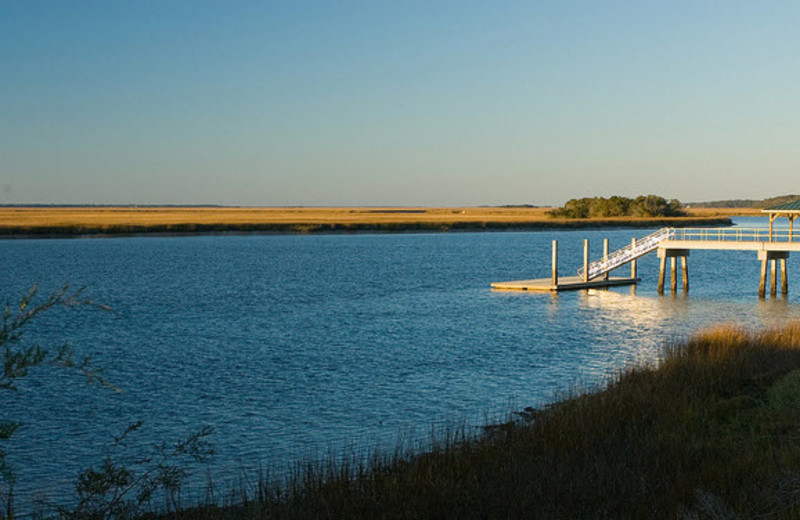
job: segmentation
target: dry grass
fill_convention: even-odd
[[[723,216],[727,217],[738,216],[764,216],[760,208],[690,208],[686,210],[691,216],[700,217],[714,217]]]
[[[472,229],[533,228],[596,226],[716,225],[724,222],[724,213],[711,210],[698,210],[697,214],[687,218],[663,219],[608,218],[575,220],[550,218],[547,213],[552,208],[498,207],[478,207],[408,208],[386,207],[298,208],[165,207],[2,207],[0,211],[0,234],[10,235],[29,234],[112,234],[162,232],[189,232],[248,231],[277,232],[396,231]]]
[[[346,208],[255,208],[205,207],[201,208],[181,207],[138,208],[122,207],[93,208],[0,208],[0,226],[94,226],[137,225],[148,226],[190,224],[323,224],[337,223],[348,224],[372,224],[426,222],[476,222],[541,221],[549,219],[546,213],[550,208],[367,208],[360,207]]]

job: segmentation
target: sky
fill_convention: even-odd
[[[0,2],[0,203],[297,205],[318,206],[561,204],[572,197],[656,194],[686,202],[772,196],[800,191],[800,1],[674,0],[387,1],[7,0]]]

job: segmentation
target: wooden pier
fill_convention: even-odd
[[[689,229],[675,230],[670,238],[659,243],[658,250],[660,265],[658,284],[658,293],[663,295],[666,275],[666,259],[671,259],[671,291],[676,291],[677,282],[676,261],[681,258],[684,291],[688,291],[689,282],[688,277],[687,260],[691,250],[722,250],[753,251],[757,253],[757,260],[761,262],[761,267],[758,294],[763,299],[766,295],[766,288],[769,284],[771,296],[776,296],[778,291],[778,263],[780,267],[780,291],[782,295],[788,294],[787,260],[791,252],[800,252],[800,237],[792,230],[785,232],[761,229],[721,229]]]
[[[632,239],[631,244],[609,254],[608,239],[604,239],[603,258],[589,263],[589,240],[584,240],[583,267],[578,270],[578,276],[559,277],[558,272],[558,243],[554,240],[552,244],[552,269],[550,278],[491,283],[491,288],[499,290],[535,291],[563,291],[637,284],[640,280],[637,276],[636,259],[657,250],[660,263],[657,292],[663,294],[664,290],[668,258],[670,262],[670,290],[677,293],[678,284],[677,261],[681,259],[682,288],[685,293],[689,290],[688,258],[692,250],[745,250],[757,252],[757,258],[761,263],[761,273],[758,294],[760,298],[764,298],[769,284],[771,296],[776,296],[778,291],[778,265],[780,265],[781,294],[786,295],[788,291],[787,262],[790,252],[800,252],[800,236],[794,232],[793,221],[800,217],[800,201],[764,210],[769,216],[769,229],[720,228],[708,229],[687,228],[683,229],[664,228],[641,239]],[[609,272],[629,263],[632,271],[629,277],[610,277]],[[789,219],[789,231],[773,229],[773,221],[782,215]]]

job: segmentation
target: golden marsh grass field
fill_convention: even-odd
[[[552,208],[536,207],[268,207],[261,208],[249,207],[38,207],[0,207],[0,235],[49,235],[155,233],[189,233],[233,231],[306,233],[314,232],[397,231],[444,231],[460,229],[498,229],[519,228],[526,229],[593,226],[715,225],[730,215],[759,214],[759,210],[698,209],[690,211],[690,217],[648,219],[627,217],[577,220],[551,218],[547,212]]]

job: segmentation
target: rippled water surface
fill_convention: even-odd
[[[689,258],[692,288],[688,296],[656,296],[657,259],[654,254],[641,260],[639,287],[551,294],[492,292],[490,282],[549,276],[551,240],[559,240],[561,275],[571,275],[581,262],[581,240],[590,238],[594,257],[601,255],[601,238],[609,237],[613,249],[655,230],[582,230],[578,231],[372,235],[141,237],[97,239],[9,240],[0,242],[4,263],[0,279],[4,300],[13,301],[35,282],[47,293],[68,282],[114,310],[58,309],[43,316],[29,332],[29,338],[51,347],[67,341],[81,354],[89,354],[122,393],[87,385],[85,380],[62,370],[40,369],[23,381],[18,392],[0,392],[0,417],[26,423],[5,447],[18,476],[18,505],[44,494],[52,498],[65,492],[79,469],[100,460],[112,438],[133,421],[145,421],[137,442],[146,443],[175,439],[204,425],[213,425],[216,455],[207,469],[221,487],[268,467],[278,473],[299,457],[314,457],[350,444],[362,449],[376,445],[393,446],[399,436],[427,435],[432,426],[465,419],[477,423],[516,408],[543,403],[576,384],[593,385],[626,364],[653,362],[662,345],[709,324],[728,321],[754,326],[775,324],[800,316],[797,291],[784,298],[757,300],[759,264],[754,252],[694,251]],[[798,256],[789,259],[790,287],[797,283]],[[766,219],[738,219],[739,224],[763,225]]]

